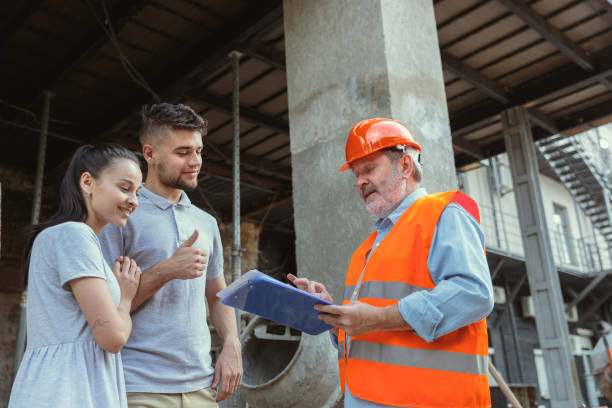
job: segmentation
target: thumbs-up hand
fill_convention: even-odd
[[[198,230],[196,229],[188,239],[181,244],[179,248],[188,247],[190,247],[197,241],[199,234]]]
[[[193,279],[201,276],[206,268],[207,260],[207,256],[206,252],[199,248],[193,246],[198,239],[199,233],[197,228],[188,239],[182,243],[172,256],[164,262],[164,267],[168,272],[171,279]]]

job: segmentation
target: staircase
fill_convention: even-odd
[[[612,183],[610,177],[612,170],[611,159],[609,153],[602,154],[598,134],[595,129],[575,136],[567,136],[560,134],[536,142],[537,147],[559,178],[594,225],[600,232],[606,240],[608,247],[612,247]]]

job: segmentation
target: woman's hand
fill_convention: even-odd
[[[112,269],[120,287],[121,297],[121,301],[127,301],[131,302],[137,292],[140,280],[141,271],[134,260],[124,256],[120,256],[114,264]]]
[[[141,271],[135,262],[127,257],[122,256],[114,264],[112,269],[120,288],[121,299],[117,306],[113,300],[107,280],[99,277],[87,277],[75,279],[70,282],[71,288],[78,303],[87,320],[97,344],[104,350],[113,353],[119,353],[126,343],[130,335],[132,324],[130,315],[131,303],[137,292],[140,279]]]

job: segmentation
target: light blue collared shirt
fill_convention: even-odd
[[[107,263],[111,266],[118,257],[123,255],[134,259],[144,272],[159,262],[170,258],[184,241],[197,229],[199,234],[194,245],[207,253],[207,265],[205,275],[192,279],[173,279],[166,283],[132,313],[132,331],[128,340],[121,352],[127,392],[164,393],[186,393],[209,387],[213,380],[214,371],[210,354],[211,341],[207,318],[205,290],[207,281],[223,275],[223,249],[216,220],[210,215],[191,203],[187,195],[183,191],[179,202],[173,203],[143,186],[139,199],[140,203],[123,228],[108,224],[98,236]]]
[[[422,290],[409,295],[399,301],[398,306],[400,313],[404,319],[420,337],[429,342],[433,341],[439,337],[486,317],[493,308],[493,291],[489,269],[484,252],[484,235],[478,222],[458,204],[450,203],[441,214],[435,229],[427,263],[431,277],[436,286],[433,290]],[[366,265],[371,255],[386,236],[403,213],[418,199],[427,195],[425,188],[419,188],[407,196],[397,208],[388,216],[376,222],[377,237],[366,260]],[[387,406],[359,399],[352,395],[346,385],[344,408],[378,408]],[[363,271],[353,294],[354,301],[359,289],[363,276]],[[346,347],[351,343],[347,335]]]

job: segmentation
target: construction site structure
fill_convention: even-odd
[[[30,0],[0,3],[0,132],[0,181],[2,185],[2,251],[0,260],[0,403],[8,399],[11,381],[27,338],[23,309],[27,306],[27,292],[20,273],[25,225],[51,215],[58,203],[58,184],[75,149],[84,143],[117,142],[138,152],[138,111],[142,105],[159,101],[188,104],[209,121],[200,187],[189,194],[190,200],[216,217],[222,228],[228,282],[254,266],[281,280],[289,272],[325,283],[336,300],[340,299],[349,256],[372,229],[375,221],[362,206],[350,174],[339,172],[349,127],[364,118],[387,117],[405,123],[423,148],[424,186],[430,193],[460,188],[479,202],[497,305],[488,320],[491,360],[524,405],[571,408],[599,403],[607,369],[599,361],[606,322],[612,324],[610,278],[610,144],[607,125],[612,121],[612,5],[609,0],[184,0],[90,1]],[[304,389],[321,391],[320,399],[299,398],[300,405],[318,407],[339,404],[337,382],[332,388],[334,350],[324,337],[314,339],[238,314],[246,351],[244,387],[223,405],[228,407],[287,406],[285,398]],[[329,376],[319,379],[306,376],[323,364]],[[508,403],[494,396],[495,407]]]

